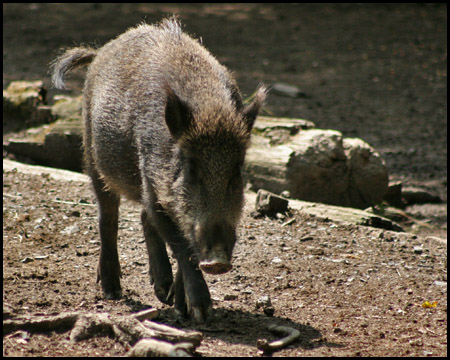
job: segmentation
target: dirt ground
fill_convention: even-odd
[[[233,70],[244,94],[250,95],[260,81],[270,84],[282,82],[298,85],[305,95],[295,99],[271,94],[266,107],[272,115],[304,118],[315,122],[317,127],[340,130],[347,137],[360,137],[375,147],[386,161],[391,179],[426,189],[440,196],[445,203],[434,205],[416,205],[405,210],[430,225],[417,234],[392,232],[372,228],[337,224],[293,212],[281,220],[255,219],[250,214],[252,204],[248,204],[239,231],[240,239],[234,254],[232,272],[207,279],[216,311],[212,323],[200,325],[176,319],[172,311],[156,299],[148,279],[148,267],[138,208],[125,200],[121,208],[119,251],[125,297],[119,301],[103,301],[96,275],[99,247],[95,202],[88,183],[74,181],[70,184],[47,177],[8,172],[3,173],[3,302],[16,314],[49,314],[75,310],[126,314],[148,307],[162,308],[158,321],[187,329],[200,329],[205,337],[197,351],[200,356],[257,356],[256,341],[260,338],[276,339],[266,330],[269,323],[289,325],[301,331],[301,339],[273,356],[445,356],[447,352],[447,243],[432,236],[446,239],[447,221],[447,5],[398,5],[182,4],[3,4],[3,88],[13,80],[43,79],[50,89],[47,66],[59,48],[81,44],[102,44],[144,19],[151,24],[170,12],[178,14],[187,32],[202,38],[203,44],[223,63]],[[98,356],[123,355],[128,349],[105,336],[71,345],[65,332],[3,338],[3,356]],[[275,312],[271,318],[255,305],[262,295],[270,296]],[[68,83],[77,95],[82,88],[82,77],[73,76]],[[282,226],[289,218],[296,218],[292,225]],[[426,301],[437,306],[428,308],[422,306]]]

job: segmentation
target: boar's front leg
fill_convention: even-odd
[[[173,293],[171,289],[173,285],[173,278],[171,264],[170,264],[166,249],[166,245],[159,235],[156,229],[151,223],[151,219],[146,209],[144,209],[141,216],[145,238],[149,256],[150,274],[150,278],[151,284],[154,284],[155,293],[159,300],[164,303],[169,305],[173,305]]]
[[[189,314],[196,322],[205,322],[212,313],[212,304],[210,294],[202,273],[198,266],[198,262],[193,255],[193,252],[188,249],[182,242],[177,243],[172,243],[171,247],[179,265],[174,286],[175,290],[175,309],[182,315]]]
[[[189,315],[195,320],[199,322],[205,321],[211,313],[212,309],[212,304],[208,288],[201,271],[198,266],[198,261],[194,255],[192,248],[187,239],[185,239],[178,227],[165,213],[160,205],[155,202],[150,207],[150,219],[161,237],[169,244],[178,263],[178,270],[175,281],[173,285],[173,291],[175,299],[175,307],[176,311],[183,315]],[[161,275],[155,273],[155,285],[157,278]],[[163,272],[162,276],[166,275]]]

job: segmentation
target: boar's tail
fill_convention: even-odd
[[[53,61],[51,65],[52,81],[54,86],[59,89],[66,89],[64,82],[64,75],[67,73],[80,66],[87,65],[92,62],[97,53],[95,49],[87,47],[78,47],[66,51],[60,56]]]

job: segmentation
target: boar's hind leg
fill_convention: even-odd
[[[93,186],[97,197],[99,216],[99,227],[101,242],[101,247],[97,281],[101,280],[102,289],[105,298],[110,299],[116,299],[121,297],[122,293],[120,283],[120,268],[117,247],[118,220],[120,196],[108,190],[105,190],[105,184],[98,176],[97,171],[93,170],[88,172],[92,179]]]
[[[171,265],[167,254],[165,242],[160,237],[156,229],[152,226],[150,217],[145,209],[142,212],[141,216],[145,238],[148,251],[150,268],[149,271],[151,284],[154,284],[155,293],[159,300],[164,303],[169,305],[173,305],[173,292],[170,291],[173,284],[173,278]]]

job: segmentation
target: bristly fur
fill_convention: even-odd
[[[69,72],[73,70],[74,68],[87,65],[92,62],[97,53],[95,49],[88,47],[78,47],[67,51],[53,61],[50,65],[50,70],[52,74],[52,82],[57,89],[66,89],[64,81],[64,76]]]

